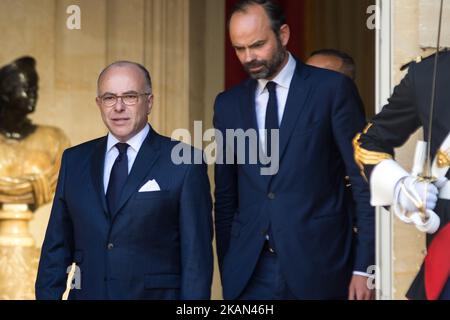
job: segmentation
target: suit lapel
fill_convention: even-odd
[[[245,91],[241,98],[241,109],[244,126],[244,131],[251,129],[258,129],[256,118],[255,101],[255,97],[257,84],[257,80],[249,80],[245,86]]]
[[[107,140],[106,136],[100,140],[95,149],[92,158],[91,176],[95,192],[99,201],[101,204],[104,213],[108,218],[108,209],[106,201],[104,186],[103,178],[104,174],[104,166]]]
[[[279,148],[280,163],[285,152],[294,129],[298,122],[299,117],[303,110],[310,90],[310,85],[306,80],[309,74],[309,73],[302,62],[297,60],[297,66],[290,87],[285,109],[280,129],[280,150]]]
[[[138,153],[129,176],[125,185],[116,211],[111,213],[112,221],[116,216],[117,214],[123,207],[133,194],[138,191],[137,189],[148,174],[150,170],[160,155],[160,139],[158,134],[154,132],[152,127],[147,137],[144,141]]]
[[[256,118],[256,99],[255,95],[258,82],[255,80],[249,80],[245,86],[245,93],[241,96],[240,107],[241,113],[243,121],[243,127],[244,131],[251,130],[256,130],[257,137],[257,141],[256,145],[248,143],[246,150],[246,166],[249,171],[255,176],[259,176],[263,181],[263,188],[265,191],[271,177],[268,176],[262,176],[261,173],[262,166],[260,161],[258,160],[257,164],[249,164],[249,154],[256,154],[259,160],[259,150],[261,150],[258,124]]]

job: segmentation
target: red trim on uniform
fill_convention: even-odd
[[[429,300],[438,300],[450,276],[450,222],[444,228],[440,230],[433,240],[428,250],[428,254],[425,260],[425,288],[428,301]]]

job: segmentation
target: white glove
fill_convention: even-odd
[[[414,212],[422,210],[424,208],[428,210],[433,210],[436,206],[439,192],[437,187],[433,184],[423,181],[418,178],[413,176],[409,176],[402,179],[398,182],[394,190],[395,194],[394,198],[400,207],[406,211],[410,212]]]
[[[445,178],[441,178],[433,184],[425,181],[422,181],[416,177],[411,176],[402,179],[397,184],[395,188],[394,200],[394,213],[404,222],[410,224],[415,224],[418,230],[431,234],[435,233],[439,229],[440,223],[440,217],[433,211],[436,205],[440,188],[444,187],[448,180]],[[419,213],[423,209],[425,209],[426,222],[423,220],[423,216]]]
[[[424,222],[421,216],[418,212],[413,213],[410,218],[411,222],[411,223],[415,224],[416,227],[419,231],[430,234],[433,234],[437,232],[440,226],[440,219],[438,215],[433,211],[431,210],[427,210],[426,213],[427,220],[425,221]]]

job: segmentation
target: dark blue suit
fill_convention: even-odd
[[[366,272],[368,267],[374,264],[375,257],[374,238],[375,234],[374,211],[370,206],[368,185],[361,177],[353,158],[352,138],[366,124],[360,109],[360,98],[352,81],[346,77],[337,73],[307,66],[299,61],[291,85],[285,110],[280,129],[280,169],[276,176],[260,176],[261,165],[243,165],[217,164],[215,174],[215,216],[217,247],[224,295],[225,299],[235,299],[240,296],[251,278],[261,253],[269,225],[276,249],[281,271],[293,295],[299,299],[330,299],[347,297],[349,285],[353,271]],[[255,106],[255,93],[257,81],[249,80],[218,96],[215,105],[214,125],[223,133],[227,129],[256,129]],[[344,177],[347,173],[351,180],[354,204],[350,204],[346,194]],[[357,235],[353,233],[352,210],[354,210]],[[234,142],[225,140],[228,145]]]
[[[213,268],[212,245],[212,208],[208,176],[204,165],[174,165],[171,159],[172,147],[178,143],[159,135],[151,129],[138,154],[123,191],[117,212],[108,212],[103,184],[103,172],[107,138],[101,138],[67,150],[63,156],[57,189],[41,255],[36,285],[36,295],[38,299],[60,299],[66,287],[66,268],[75,261],[81,270],[81,290],[71,290],[69,299],[209,299]],[[145,193],[138,192],[146,182],[155,179],[162,191]]]

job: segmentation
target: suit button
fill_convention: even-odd
[[[268,194],[268,198],[271,200],[274,200],[276,198],[275,193],[272,192]]]
[[[114,244],[113,243],[109,243],[107,246],[108,251],[109,250],[112,250],[114,248]]]

